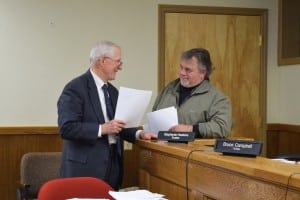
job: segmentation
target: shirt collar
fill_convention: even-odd
[[[94,80],[97,87],[98,88],[102,88],[102,87],[105,83],[102,79],[97,76],[92,70],[91,68],[90,71],[92,75]]]

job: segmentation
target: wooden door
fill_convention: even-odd
[[[266,69],[265,59],[266,43],[261,39],[265,38],[266,30],[266,24],[264,24],[266,16],[266,10],[250,9],[216,8],[200,7],[173,6],[160,6],[160,43],[159,56],[160,60],[159,65],[159,91],[168,83],[179,76],[179,65],[181,53],[189,48],[202,47],[208,49],[211,55],[214,69],[211,76],[211,82],[217,87],[230,97],[233,109],[233,128],[230,136],[253,138],[257,140],[265,140],[265,111]]]

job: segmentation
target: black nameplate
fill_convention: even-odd
[[[220,139],[216,139],[214,150],[217,152],[222,152],[223,154],[232,155],[244,156],[255,157],[258,155],[260,155],[262,148],[262,142],[258,141],[238,140]]]
[[[159,131],[158,136],[158,140],[162,140],[170,142],[181,142],[186,143],[194,140],[195,136],[195,133],[193,132],[179,132],[163,131]]]

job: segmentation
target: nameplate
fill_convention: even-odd
[[[220,139],[216,139],[214,150],[217,152],[221,152],[226,155],[235,155],[242,156],[255,157],[258,155],[260,155],[262,148],[262,142],[258,141],[238,140]]]
[[[158,140],[161,140],[171,142],[181,142],[186,143],[194,140],[195,136],[195,133],[193,132],[179,132],[163,131],[159,131],[158,136]]]

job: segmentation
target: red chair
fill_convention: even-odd
[[[111,186],[102,180],[100,179],[89,177],[74,177],[70,178],[60,178],[48,181],[40,188],[38,195],[38,200],[64,200],[72,198],[101,198],[113,200],[113,198],[107,193],[111,190],[113,190]]]

